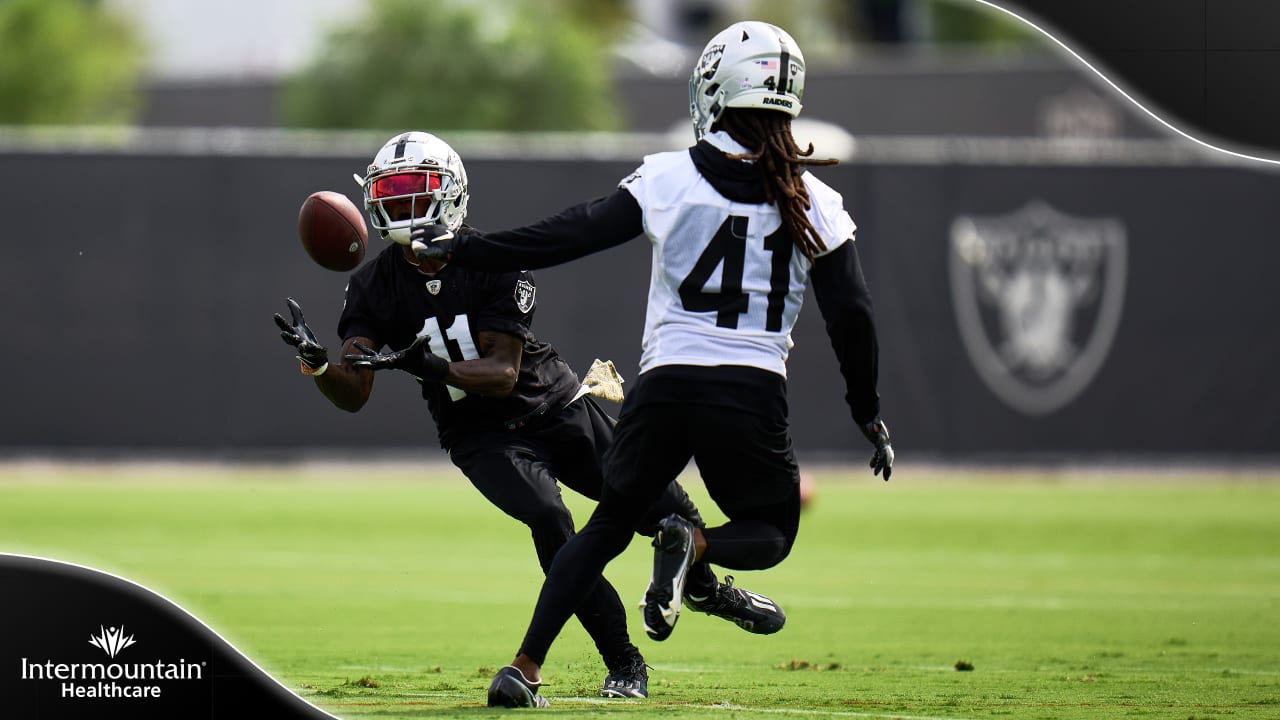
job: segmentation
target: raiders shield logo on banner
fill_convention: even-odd
[[[519,280],[515,287],[514,296],[519,310],[523,313],[527,313],[533,308],[535,301],[536,289],[533,284],[525,280]]]
[[[1010,214],[993,217],[959,216],[951,222],[949,260],[953,304],[963,344],[978,373],[992,391],[1008,405],[1030,416],[1055,412],[1076,398],[1090,383],[1106,359],[1119,324],[1125,289],[1127,255],[1125,226],[1116,218],[1076,218],[1059,212],[1040,200]]]

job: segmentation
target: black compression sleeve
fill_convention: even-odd
[[[836,250],[815,260],[811,276],[813,289],[847,388],[846,398],[854,420],[861,427],[879,415],[879,396],[876,389],[878,377],[878,347],[873,317],[871,295],[863,276],[854,241],[848,241]]]
[[[613,194],[582,203],[530,225],[510,230],[484,233],[468,229],[458,231],[453,250],[453,260],[464,266],[489,271],[509,271],[550,267],[602,250],[619,245],[643,233],[642,215],[638,204],[630,192],[619,188]]]

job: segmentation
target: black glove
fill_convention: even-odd
[[[419,335],[409,346],[401,350],[382,354],[358,341],[353,344],[363,354],[348,354],[343,357],[351,361],[355,366],[374,370],[391,369],[403,370],[423,380],[442,381],[448,372],[449,362],[429,351],[428,347],[429,335]]]
[[[451,231],[443,225],[437,223],[417,227],[413,229],[410,235],[410,247],[419,262],[430,261],[441,263],[446,263],[451,260],[455,237]]]
[[[328,368],[327,349],[319,344],[314,334],[306,323],[302,310],[294,299],[287,297],[287,302],[293,322],[287,321],[279,314],[275,314],[274,319],[281,332],[282,339],[298,351],[297,358],[302,365],[302,374],[317,375],[322,374]]]
[[[873,474],[878,475],[882,470],[884,480],[888,481],[891,475],[894,458],[894,452],[890,442],[889,430],[881,419],[877,418],[872,421],[860,427],[863,434],[875,447],[875,452],[870,461],[870,466],[873,470]]]

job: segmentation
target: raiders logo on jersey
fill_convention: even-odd
[[[528,313],[533,307],[535,303],[536,287],[531,283],[522,279],[517,282],[514,291],[514,296],[519,310],[523,313]]]

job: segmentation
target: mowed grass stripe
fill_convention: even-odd
[[[1280,717],[1280,476],[1178,475],[1170,481],[1129,471],[1072,482],[1070,474],[917,472],[905,465],[887,485],[864,470],[817,472],[819,496],[806,514],[793,556],[771,571],[735,573],[739,585],[770,595],[789,610],[788,628],[774,637],[754,637],[714,618],[688,613],[667,643],[650,643],[632,613],[631,633],[652,667],[650,702],[594,702],[604,672],[588,638],[572,621],[547,662],[545,691],[558,718],[622,714],[668,718],[809,716],[947,718]],[[162,593],[195,614],[291,688],[340,718],[504,716],[483,706],[488,677],[513,656],[541,581],[526,530],[493,508],[450,467],[335,468],[13,466],[0,469],[0,550],[75,562],[113,572]],[[639,539],[607,573],[630,608],[648,581],[649,547]],[[687,484],[711,521],[719,517],[693,478]],[[565,493],[581,522],[591,503]]]

